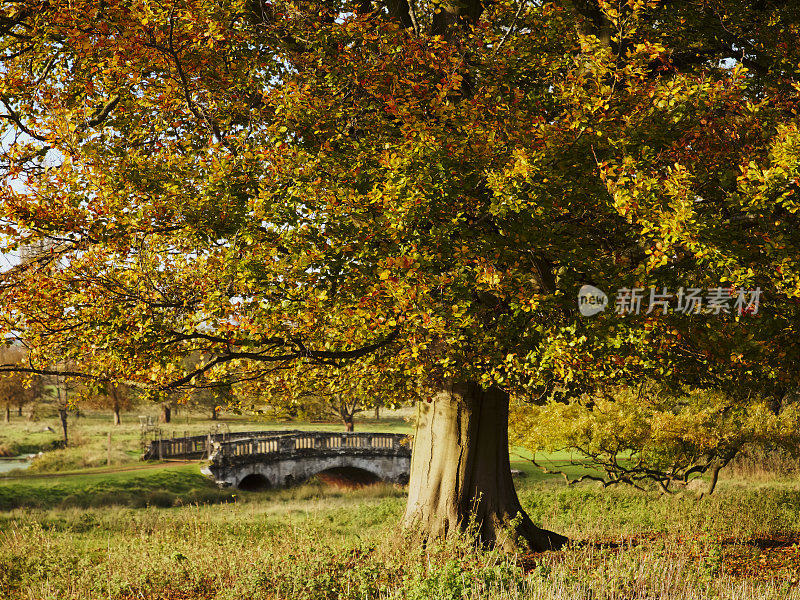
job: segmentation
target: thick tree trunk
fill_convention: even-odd
[[[115,426],[119,426],[121,424],[121,420],[120,409],[118,405],[114,405],[114,424]]]
[[[162,404],[161,409],[161,414],[159,420],[162,423],[170,423],[171,419],[171,407],[165,404]]]
[[[68,443],[68,415],[66,407],[60,407],[58,410],[63,432],[64,447],[67,447]]]
[[[481,542],[513,551],[527,547],[532,552],[559,548],[567,542],[567,538],[535,526],[520,505],[511,475],[508,442],[508,395],[498,388],[482,389],[476,382],[455,384],[437,394],[431,402],[419,404],[410,478],[408,503],[404,519],[404,526],[418,529],[425,539],[445,536],[456,529],[465,530],[472,518]]]

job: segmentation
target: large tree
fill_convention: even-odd
[[[519,538],[535,549],[559,546],[565,539],[535,527],[520,508],[510,476],[507,431],[509,393],[561,398],[640,377],[698,380],[708,376],[711,358],[698,350],[692,335],[734,340],[724,359],[746,365],[780,355],[769,381],[791,388],[797,348],[798,222],[794,193],[800,172],[800,133],[795,120],[798,13],[791,2],[555,0],[551,1],[183,0],[167,3],[132,0],[23,0],[5,4],[0,18],[2,158],[7,177],[2,193],[2,230],[9,251],[25,246],[43,250],[2,275],[3,332],[25,339],[32,370],[52,371],[51,364],[76,364],[75,375],[121,381],[160,393],[203,381],[293,380],[313,371],[368,380],[420,401],[406,521],[435,536],[465,525],[472,513],[482,538],[512,547]],[[770,306],[752,330],[746,316],[604,315],[584,320],[575,310],[575,293],[584,282],[609,290],[625,286],[756,288],[768,289]],[[190,354],[203,359],[188,370],[181,358]]]

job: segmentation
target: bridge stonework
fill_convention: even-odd
[[[286,434],[263,435],[230,441],[214,442],[209,465],[202,470],[219,485],[225,487],[281,487],[304,481],[313,476],[332,469],[356,469],[382,480],[398,483],[407,483],[410,471],[411,451],[410,437],[403,434],[365,433],[293,432]]]

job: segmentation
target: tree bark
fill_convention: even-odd
[[[118,404],[117,403],[114,407],[114,424],[115,426],[119,426],[121,424],[121,420],[120,409]]]
[[[212,406],[211,409],[211,420],[212,420],[216,421],[218,418],[218,413],[216,407],[217,406]]]
[[[8,423],[10,422],[11,418],[10,419],[11,413],[10,406],[8,405],[6,405],[5,416],[5,422]]]
[[[171,419],[171,409],[167,404],[162,404],[161,409],[161,414],[159,420],[162,423],[170,423]]]
[[[17,407],[17,413],[18,417],[22,417],[23,415],[23,406],[22,404],[18,404]]]
[[[403,522],[405,526],[418,529],[424,539],[440,538],[456,530],[465,530],[473,519],[476,532],[484,544],[497,546],[510,551],[526,548],[532,551],[558,549],[568,541],[565,537],[535,526],[520,505],[511,475],[508,440],[508,419],[509,399],[507,393],[495,387],[484,390],[475,382],[456,383],[438,393],[429,403],[420,403],[415,435],[407,507]]]

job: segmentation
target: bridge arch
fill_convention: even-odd
[[[382,480],[380,475],[360,467],[345,466],[341,467],[330,467],[316,474],[323,482],[334,485],[340,485],[346,487],[358,487],[373,484]]]
[[[236,486],[239,489],[247,491],[263,491],[272,487],[270,481],[263,475],[259,473],[250,473],[241,478],[238,482]]]

